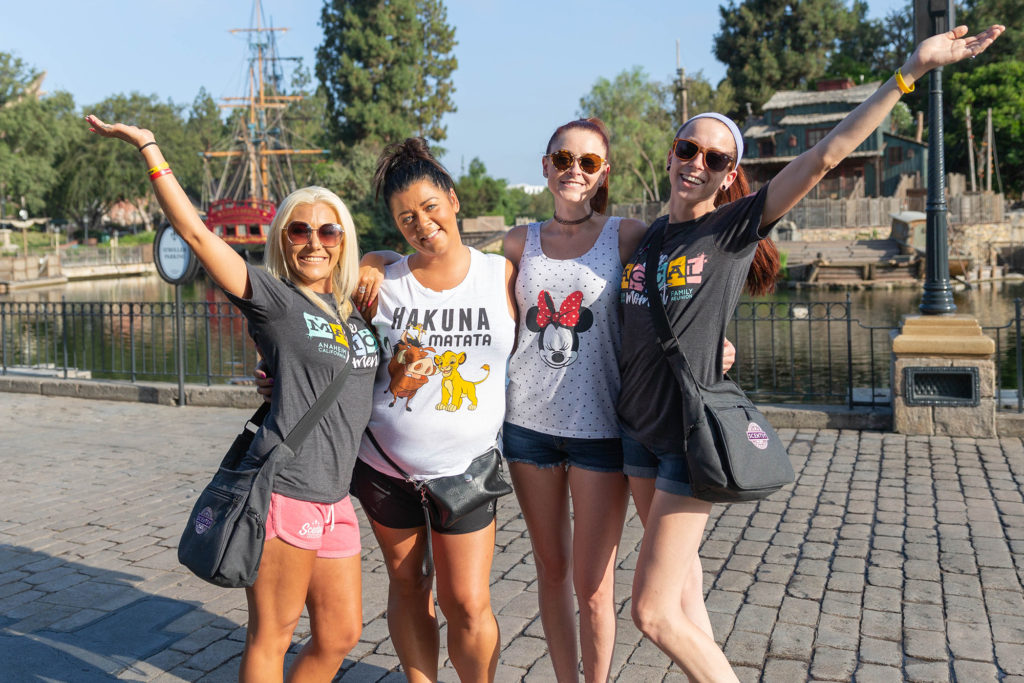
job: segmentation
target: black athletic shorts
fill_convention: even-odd
[[[411,483],[401,478],[389,477],[358,459],[354,468],[350,491],[359,501],[367,516],[376,523],[392,529],[408,529],[426,526],[420,493]],[[496,517],[496,502],[492,499],[461,518],[451,528],[443,529],[431,524],[434,533],[458,535],[473,532],[486,528]]]

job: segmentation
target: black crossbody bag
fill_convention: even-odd
[[[373,446],[396,471],[420,493],[426,529],[427,549],[421,567],[422,576],[429,576],[433,571],[432,541],[431,532],[432,524],[443,529],[448,529],[464,516],[488,502],[511,493],[513,489],[502,477],[501,455],[496,447],[475,458],[464,473],[425,480],[414,480],[384,451],[368,427],[365,432]]]
[[[336,402],[352,365],[346,364],[281,443],[274,447],[257,468],[242,468],[241,463],[271,407],[268,403],[262,404],[248,421],[223,458],[217,472],[201,493],[190,514],[178,546],[178,560],[200,578],[223,587],[249,587],[255,582],[262,555],[265,537],[265,526],[275,474],[294,457],[296,451],[332,404]]]
[[[681,445],[688,466],[694,497],[709,502],[737,502],[761,499],[794,481],[795,475],[786,450],[771,424],[734,381],[727,377],[711,386],[705,386],[696,379],[671,328],[657,283],[657,267],[666,232],[663,226],[652,235],[645,266],[645,291],[662,350],[682,393],[684,441]]]

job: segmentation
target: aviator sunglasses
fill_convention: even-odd
[[[578,156],[564,149],[546,155],[557,170],[562,171],[570,169],[574,162],[578,161],[581,171],[587,174],[593,174],[598,172],[601,168],[605,160],[601,157],[592,153],[588,153]]]
[[[292,221],[286,228],[285,233],[288,240],[292,245],[301,246],[308,244],[311,240],[314,229],[307,223],[303,221]],[[334,223],[326,223],[315,229],[320,245],[326,248],[339,246],[345,230],[341,225]]]
[[[734,162],[734,158],[726,153],[701,146],[692,140],[685,138],[676,138],[673,144],[673,154],[684,163],[691,160],[703,152],[705,165],[711,172],[720,172],[728,169]]]

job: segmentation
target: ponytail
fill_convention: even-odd
[[[745,287],[750,295],[761,296],[774,292],[780,267],[780,260],[777,246],[771,238],[766,237],[758,242],[753,260],[748,271]],[[715,207],[726,204],[750,194],[750,187],[744,171],[742,167],[737,167],[737,175],[734,181],[727,189],[718,191],[715,197]]]
[[[390,198],[396,193],[404,190],[417,181],[426,179],[443,191],[447,192],[454,189],[454,182],[445,168],[433,157],[425,140],[419,137],[410,137],[399,143],[394,143],[386,147],[379,157],[373,179],[375,198],[383,198],[385,205],[389,206]]]

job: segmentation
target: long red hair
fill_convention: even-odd
[[[746,280],[746,289],[751,295],[758,296],[769,294],[775,291],[780,265],[780,260],[777,246],[769,236],[759,241]],[[750,194],[750,187],[742,166],[737,169],[737,175],[734,181],[727,189],[718,191],[714,202],[716,207],[729,203]]]

